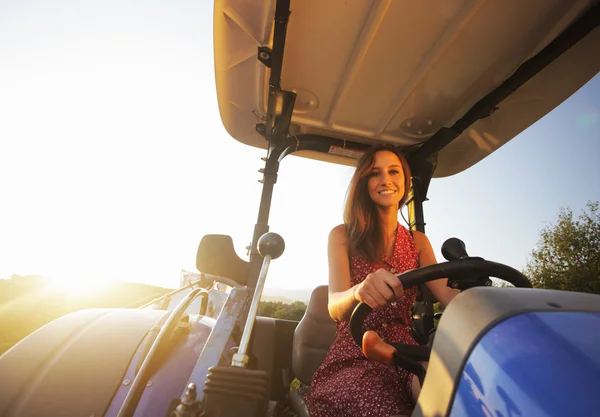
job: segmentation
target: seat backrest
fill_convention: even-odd
[[[322,363],[335,337],[336,331],[336,325],[329,315],[328,306],[328,286],[318,286],[312,293],[305,313],[295,330],[292,353],[292,367],[297,378],[302,382],[308,385],[310,384],[314,373]]]

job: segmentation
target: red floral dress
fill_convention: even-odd
[[[366,359],[350,334],[348,322],[339,322],[336,337],[322,364],[313,376],[310,393],[305,397],[310,417],[385,417],[396,414],[410,415],[412,411],[411,387],[412,375],[406,371],[393,365],[386,365]],[[417,344],[410,334],[410,309],[416,299],[416,287],[405,290],[405,296],[396,302],[370,313],[364,321],[364,330],[375,330],[384,340],[408,344]],[[380,263],[368,263],[361,257],[352,257],[350,266],[351,282],[353,286],[364,280],[368,274],[382,268],[397,274],[418,267],[418,256],[411,233],[399,224],[392,258],[386,258]]]

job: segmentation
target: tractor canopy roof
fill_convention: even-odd
[[[286,111],[274,99],[269,110],[269,96],[281,91],[295,93],[286,134],[301,141],[310,138],[310,145],[299,147],[295,155],[332,162],[351,165],[367,144],[392,143],[413,153],[436,159],[434,177],[450,176],[468,168],[496,150],[560,104],[598,73],[600,66],[600,30],[597,29],[598,1],[530,0],[451,0],[447,1],[345,0],[221,0],[214,3],[214,45],[216,85],[221,119],[229,134],[242,143],[261,148],[269,147],[263,129],[256,128]]]

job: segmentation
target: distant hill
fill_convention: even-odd
[[[48,291],[45,286],[46,282],[44,278],[39,276],[27,276],[13,275],[12,279],[0,279],[0,332],[0,354],[27,335],[49,322],[71,312],[88,308],[113,308],[124,307],[138,300],[158,297],[170,291],[170,289],[144,284],[125,282],[114,283],[102,290],[77,297],[70,296],[63,293]]]
[[[75,297],[63,293],[48,291],[45,287],[46,282],[44,278],[39,276],[26,276],[14,275],[9,279],[0,279],[0,354],[26,336],[47,323],[57,318],[74,311],[90,308],[120,308],[128,306],[137,301],[159,297],[173,289],[132,282],[122,282],[112,283],[99,291]],[[299,320],[304,311],[305,307],[294,302],[308,303],[312,289],[293,289],[265,288],[261,301],[271,306],[262,305],[263,315]],[[277,303],[282,303],[290,307],[278,308],[271,312],[266,310],[277,307]]]
[[[264,301],[279,301],[288,304],[290,304],[295,301],[300,301],[306,304],[309,300],[313,289],[292,289],[270,288],[265,288],[263,291],[262,298],[260,298]]]
[[[263,302],[280,302],[286,304],[291,304],[295,301],[285,297],[275,296],[267,296],[263,295],[261,298],[262,303]]]

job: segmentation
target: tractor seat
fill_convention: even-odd
[[[294,334],[292,354],[292,365],[295,376],[305,385],[310,385],[313,375],[323,361],[336,335],[336,325],[329,315],[328,306],[328,286],[319,286],[313,290],[305,313],[298,325]],[[290,400],[293,409],[299,417],[305,417],[309,416],[303,396],[311,390],[308,386],[292,392]]]

